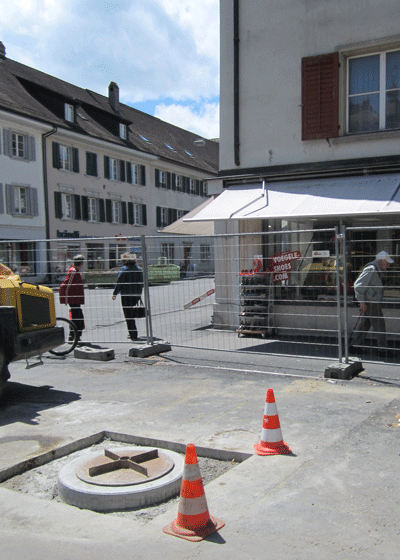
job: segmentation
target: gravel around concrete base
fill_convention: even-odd
[[[57,484],[58,474],[62,467],[74,459],[84,456],[90,451],[104,451],[104,449],[114,449],[120,447],[127,447],[127,443],[111,442],[104,441],[101,443],[73,453],[22,473],[7,480],[0,485],[5,488],[27,494],[42,499],[63,502],[59,494]],[[176,504],[178,508],[179,494],[177,496],[145,508],[119,512],[110,512],[102,515],[115,515],[138,520],[146,523],[158,515],[163,513]],[[197,457],[204,486],[233,468],[237,463],[233,461],[225,461],[204,457]]]

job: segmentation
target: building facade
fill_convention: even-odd
[[[316,2],[285,0],[279,2],[256,0],[228,0],[221,3],[221,78],[220,181],[217,190],[223,191],[213,202],[195,216],[196,220],[214,220],[216,234],[260,232],[259,245],[246,251],[246,237],[232,245],[225,259],[235,263],[236,273],[253,267],[254,255],[262,256],[264,270],[271,257],[283,251],[282,234],[276,244],[266,243],[262,235],[272,231],[285,232],[285,250],[302,252],[301,258],[291,264],[294,271],[305,258],[310,266],[323,266],[316,249],[332,254],[332,231],[323,240],[316,230],[352,228],[347,261],[355,273],[379,251],[386,250],[396,259],[400,252],[398,223],[400,210],[400,32],[398,24],[399,6],[394,0],[386,0],[378,5],[371,0],[357,2],[320,0]],[[214,314],[217,323],[228,325],[238,298],[234,291],[239,288],[223,280],[225,270],[222,264]],[[303,292],[299,286],[294,298],[301,299]],[[274,289],[281,290],[283,282],[278,282]]]
[[[198,206],[208,197],[207,179],[217,176],[219,142],[205,139],[120,103],[118,84],[110,82],[107,96],[80,88],[6,58],[4,45],[0,44],[0,126],[3,142],[0,147],[2,196],[0,202],[1,247],[6,248],[5,240],[11,240],[14,250],[3,249],[3,261],[24,276],[29,270],[29,277],[42,278],[44,274],[63,273],[75,251],[83,252],[87,259],[87,269],[111,269],[119,264],[121,254],[128,250],[140,256],[142,235],[158,237],[159,231]],[[181,262],[184,258],[185,246],[179,242],[166,244],[161,236],[151,244],[150,262],[156,262],[160,256],[166,256],[170,262]],[[25,244],[17,244],[30,239],[38,240],[30,249],[30,265],[25,264]],[[24,208],[17,196],[27,198]],[[51,240],[46,249],[41,239]]]

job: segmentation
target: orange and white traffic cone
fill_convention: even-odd
[[[186,448],[185,460],[177,518],[171,523],[162,529],[164,532],[178,537],[193,541],[200,541],[221,528],[226,524],[221,520],[209,515],[204,489],[197,458],[196,450],[194,444],[188,444]]]
[[[261,442],[254,445],[255,450],[258,455],[266,455],[289,454],[293,453],[285,441],[283,442],[279,418],[275,401],[273,389],[268,389],[266,397],[266,402],[262,429]]]

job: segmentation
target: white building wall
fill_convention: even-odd
[[[324,0],[241,0],[239,4],[240,54],[240,168],[244,168],[393,155],[398,155],[399,132],[369,134],[362,139],[354,136],[343,139],[301,141],[301,57],[317,55],[343,50],[352,45],[365,46],[375,41],[398,36],[397,49],[400,44],[399,26],[400,6],[396,0],[386,0],[380,3],[373,0],[360,0],[356,2]],[[233,0],[224,0],[221,4],[221,102],[220,169],[234,169],[233,128]],[[344,110],[341,106],[341,131],[344,130]]]

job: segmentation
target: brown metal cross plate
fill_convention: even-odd
[[[174,466],[174,462],[169,456],[158,449],[153,449],[144,451],[139,448],[134,448],[124,448],[112,451],[105,449],[104,454],[100,454],[77,467],[76,474],[79,479],[90,484],[105,486],[121,486],[141,484],[162,477],[172,470]]]

